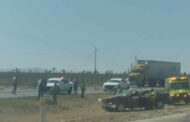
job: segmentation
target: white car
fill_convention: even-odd
[[[115,89],[119,89],[117,88],[124,89],[129,89],[130,87],[130,82],[122,79],[120,78],[113,78],[103,84],[103,90],[106,91],[113,91]]]
[[[47,81],[46,87],[48,92],[53,86],[54,88],[55,82],[58,87],[58,93],[66,93],[71,94],[73,86],[73,83],[68,81],[69,80],[67,80],[60,78],[49,78]]]

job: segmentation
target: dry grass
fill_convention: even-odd
[[[60,106],[49,108],[48,107],[49,111],[47,114],[47,122],[107,122],[114,121],[116,122],[118,119],[117,115],[126,115],[126,113],[111,113],[106,111],[102,109],[100,104],[97,100],[97,99],[105,96],[106,95],[102,95],[98,94],[100,95],[92,95],[88,96],[83,99],[82,99],[78,96],[68,97],[64,97],[68,100],[62,99],[58,102]]]
[[[58,106],[52,105],[46,105],[46,112],[47,122],[105,122],[109,122],[114,120],[117,118],[118,114],[123,115],[127,113],[110,113],[105,111],[101,108],[101,104],[97,101],[99,97],[100,98],[107,96],[106,94],[99,94],[95,95],[88,95],[84,98],[83,99],[78,96],[70,95],[72,96],[60,96],[58,97],[58,101],[59,105]],[[36,98],[30,97],[28,98],[20,98],[12,99],[14,98],[6,99],[1,99],[0,102],[1,107],[0,108],[0,112],[1,122],[38,122],[39,120],[39,106],[38,102]],[[51,100],[51,96],[43,98],[50,103],[49,101]]]
[[[68,95],[60,96],[58,98],[58,106],[52,105],[46,105],[46,109],[47,113],[46,114],[47,122],[125,122],[129,120],[133,120],[142,119],[161,116],[171,114],[173,114],[175,110],[175,112],[179,113],[182,112],[176,108],[190,108],[190,106],[186,106],[166,107],[168,108],[161,110],[141,111],[121,112],[123,113],[112,112],[108,112],[102,109],[101,106],[100,102],[97,101],[98,98],[102,98],[109,95],[105,94],[97,94],[95,95],[88,95],[83,99],[79,97],[81,96],[73,96],[75,95],[67,96]],[[39,103],[36,99],[35,97],[29,97],[25,98],[18,98],[0,99],[0,122],[39,122]],[[44,97],[44,101],[51,103],[51,96]]]

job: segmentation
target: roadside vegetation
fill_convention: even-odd
[[[44,78],[59,77],[63,76],[67,79],[71,81],[76,80],[74,79],[79,78],[79,81],[82,80],[86,82],[87,86],[100,86],[106,81],[109,79],[114,77],[125,78],[127,77],[127,75],[124,71],[124,73],[114,73],[111,71],[107,71],[104,73],[98,73],[98,71],[95,75],[93,72],[86,71],[80,72],[67,72],[65,71],[61,73],[61,72],[46,71],[42,72],[33,71],[29,72],[19,71],[21,70],[15,70],[17,71],[7,72],[0,72],[0,85],[3,86],[10,86],[13,76],[16,76],[18,81],[18,87],[21,86],[32,87],[36,87],[36,85],[39,79]]]

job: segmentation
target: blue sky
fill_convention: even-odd
[[[1,66],[0,69],[25,68],[39,67],[48,69],[54,67],[58,69],[63,69],[76,71],[89,70],[93,70],[94,66],[93,61],[94,56],[93,52],[95,45],[98,49],[97,64],[97,70],[103,72],[107,70],[112,70],[116,72],[120,72],[127,71],[136,56],[140,59],[145,59],[169,61],[178,62],[182,62],[182,72],[190,72],[190,57],[189,53],[190,47],[190,0],[103,0],[1,0],[0,3],[0,52],[1,58],[0,62]]]

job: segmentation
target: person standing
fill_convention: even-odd
[[[86,85],[84,81],[82,79],[81,84],[81,97],[83,98],[85,93],[86,87]]]
[[[150,103],[150,104],[153,109],[156,102],[156,95],[157,95],[156,91],[152,88],[150,91],[149,95]]]
[[[54,104],[58,105],[57,104],[57,100],[58,88],[57,84],[55,83],[53,88],[52,89],[51,93],[52,93],[53,100]]]
[[[48,79],[44,78],[42,80],[42,96],[47,90],[47,80]]]
[[[43,85],[42,80],[41,78],[38,82],[37,88],[38,92],[38,93],[37,97],[39,101],[40,99],[43,95],[42,94],[42,88],[43,90],[42,85],[43,87],[42,83]]]
[[[79,79],[77,77],[76,80],[74,82],[74,94],[77,95],[78,93],[78,85]]]
[[[17,85],[17,78],[14,76],[12,80],[12,84],[13,88],[12,93],[14,95],[16,95]]]

